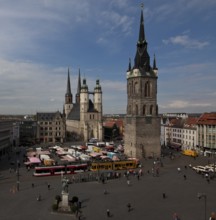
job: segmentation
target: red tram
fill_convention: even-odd
[[[36,176],[49,176],[67,174],[72,174],[80,172],[82,172],[88,169],[88,165],[86,164],[74,164],[72,165],[67,165],[49,166],[45,166],[35,167],[33,175]]]

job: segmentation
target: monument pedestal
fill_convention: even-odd
[[[68,200],[69,195],[70,194],[66,192],[62,192],[62,200],[60,206],[60,210],[63,211],[71,211],[69,204],[69,198]]]

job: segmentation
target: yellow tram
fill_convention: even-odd
[[[92,162],[91,165],[90,169],[91,171],[106,170],[121,170],[134,169],[138,167],[138,164],[136,160],[126,160],[122,161],[108,161]]]

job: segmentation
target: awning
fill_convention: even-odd
[[[39,158],[35,157],[28,157],[29,161],[31,164],[36,163],[41,163],[41,160]]]

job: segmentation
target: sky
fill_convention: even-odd
[[[79,67],[81,74],[81,79],[85,77],[90,91],[94,89],[97,80],[99,78],[103,93],[103,114],[126,114],[127,99],[126,82],[126,74],[129,58],[132,58],[132,67],[135,55],[140,23],[141,1],[132,0],[19,0],[19,5],[16,0],[0,0],[0,114],[34,114],[38,112],[49,112],[62,111],[65,98],[68,67],[70,72],[72,90],[74,102],[77,89],[77,82]],[[145,34],[148,45],[148,50],[152,64],[155,53],[158,70],[158,90],[157,99],[160,113],[174,112],[199,113],[216,111],[216,30],[215,26],[216,14],[216,0],[145,0],[144,5],[144,16]]]

